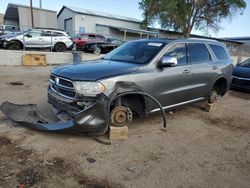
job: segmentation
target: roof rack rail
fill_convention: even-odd
[[[66,32],[64,30],[60,29],[52,28],[40,27],[36,27],[33,29],[43,29],[52,30],[63,31]]]
[[[203,40],[212,41],[216,41],[216,39],[212,39],[207,37],[190,37],[187,39],[198,40]]]

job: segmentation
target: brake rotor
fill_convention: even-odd
[[[117,106],[119,107],[115,107],[111,112],[110,119],[110,123],[112,126],[119,127],[125,126],[126,124],[131,123],[132,119],[133,119],[133,115],[131,110],[130,109],[130,108],[122,106]]]

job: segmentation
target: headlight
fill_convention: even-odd
[[[76,89],[77,93],[85,96],[96,96],[96,95],[101,93],[103,92],[105,88],[101,83],[95,82],[74,82],[74,85]]]

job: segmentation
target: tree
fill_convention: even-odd
[[[142,26],[146,27],[150,24],[156,21],[160,24],[162,28],[166,28],[171,29],[182,32],[185,37],[189,37],[191,32],[193,28],[203,31],[205,31],[208,29],[213,31],[217,31],[221,28],[219,25],[223,19],[230,18],[236,13],[240,11],[242,12],[246,7],[246,2],[243,0],[142,0],[139,3],[140,9],[144,10],[143,11],[143,15],[144,19],[142,23]]]

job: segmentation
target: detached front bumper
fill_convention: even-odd
[[[0,107],[1,111],[8,117],[22,126],[32,129],[43,131],[53,132],[80,133],[91,135],[101,135],[105,133],[108,127],[108,101],[103,95],[97,98],[96,102],[87,108],[81,111],[69,115],[71,116],[66,120],[61,120],[57,122],[47,122],[39,113],[36,105],[32,104],[25,105],[21,105],[13,104],[8,102],[4,102]],[[54,106],[58,110],[64,111],[62,108],[66,107],[66,105],[58,101],[58,105]]]

